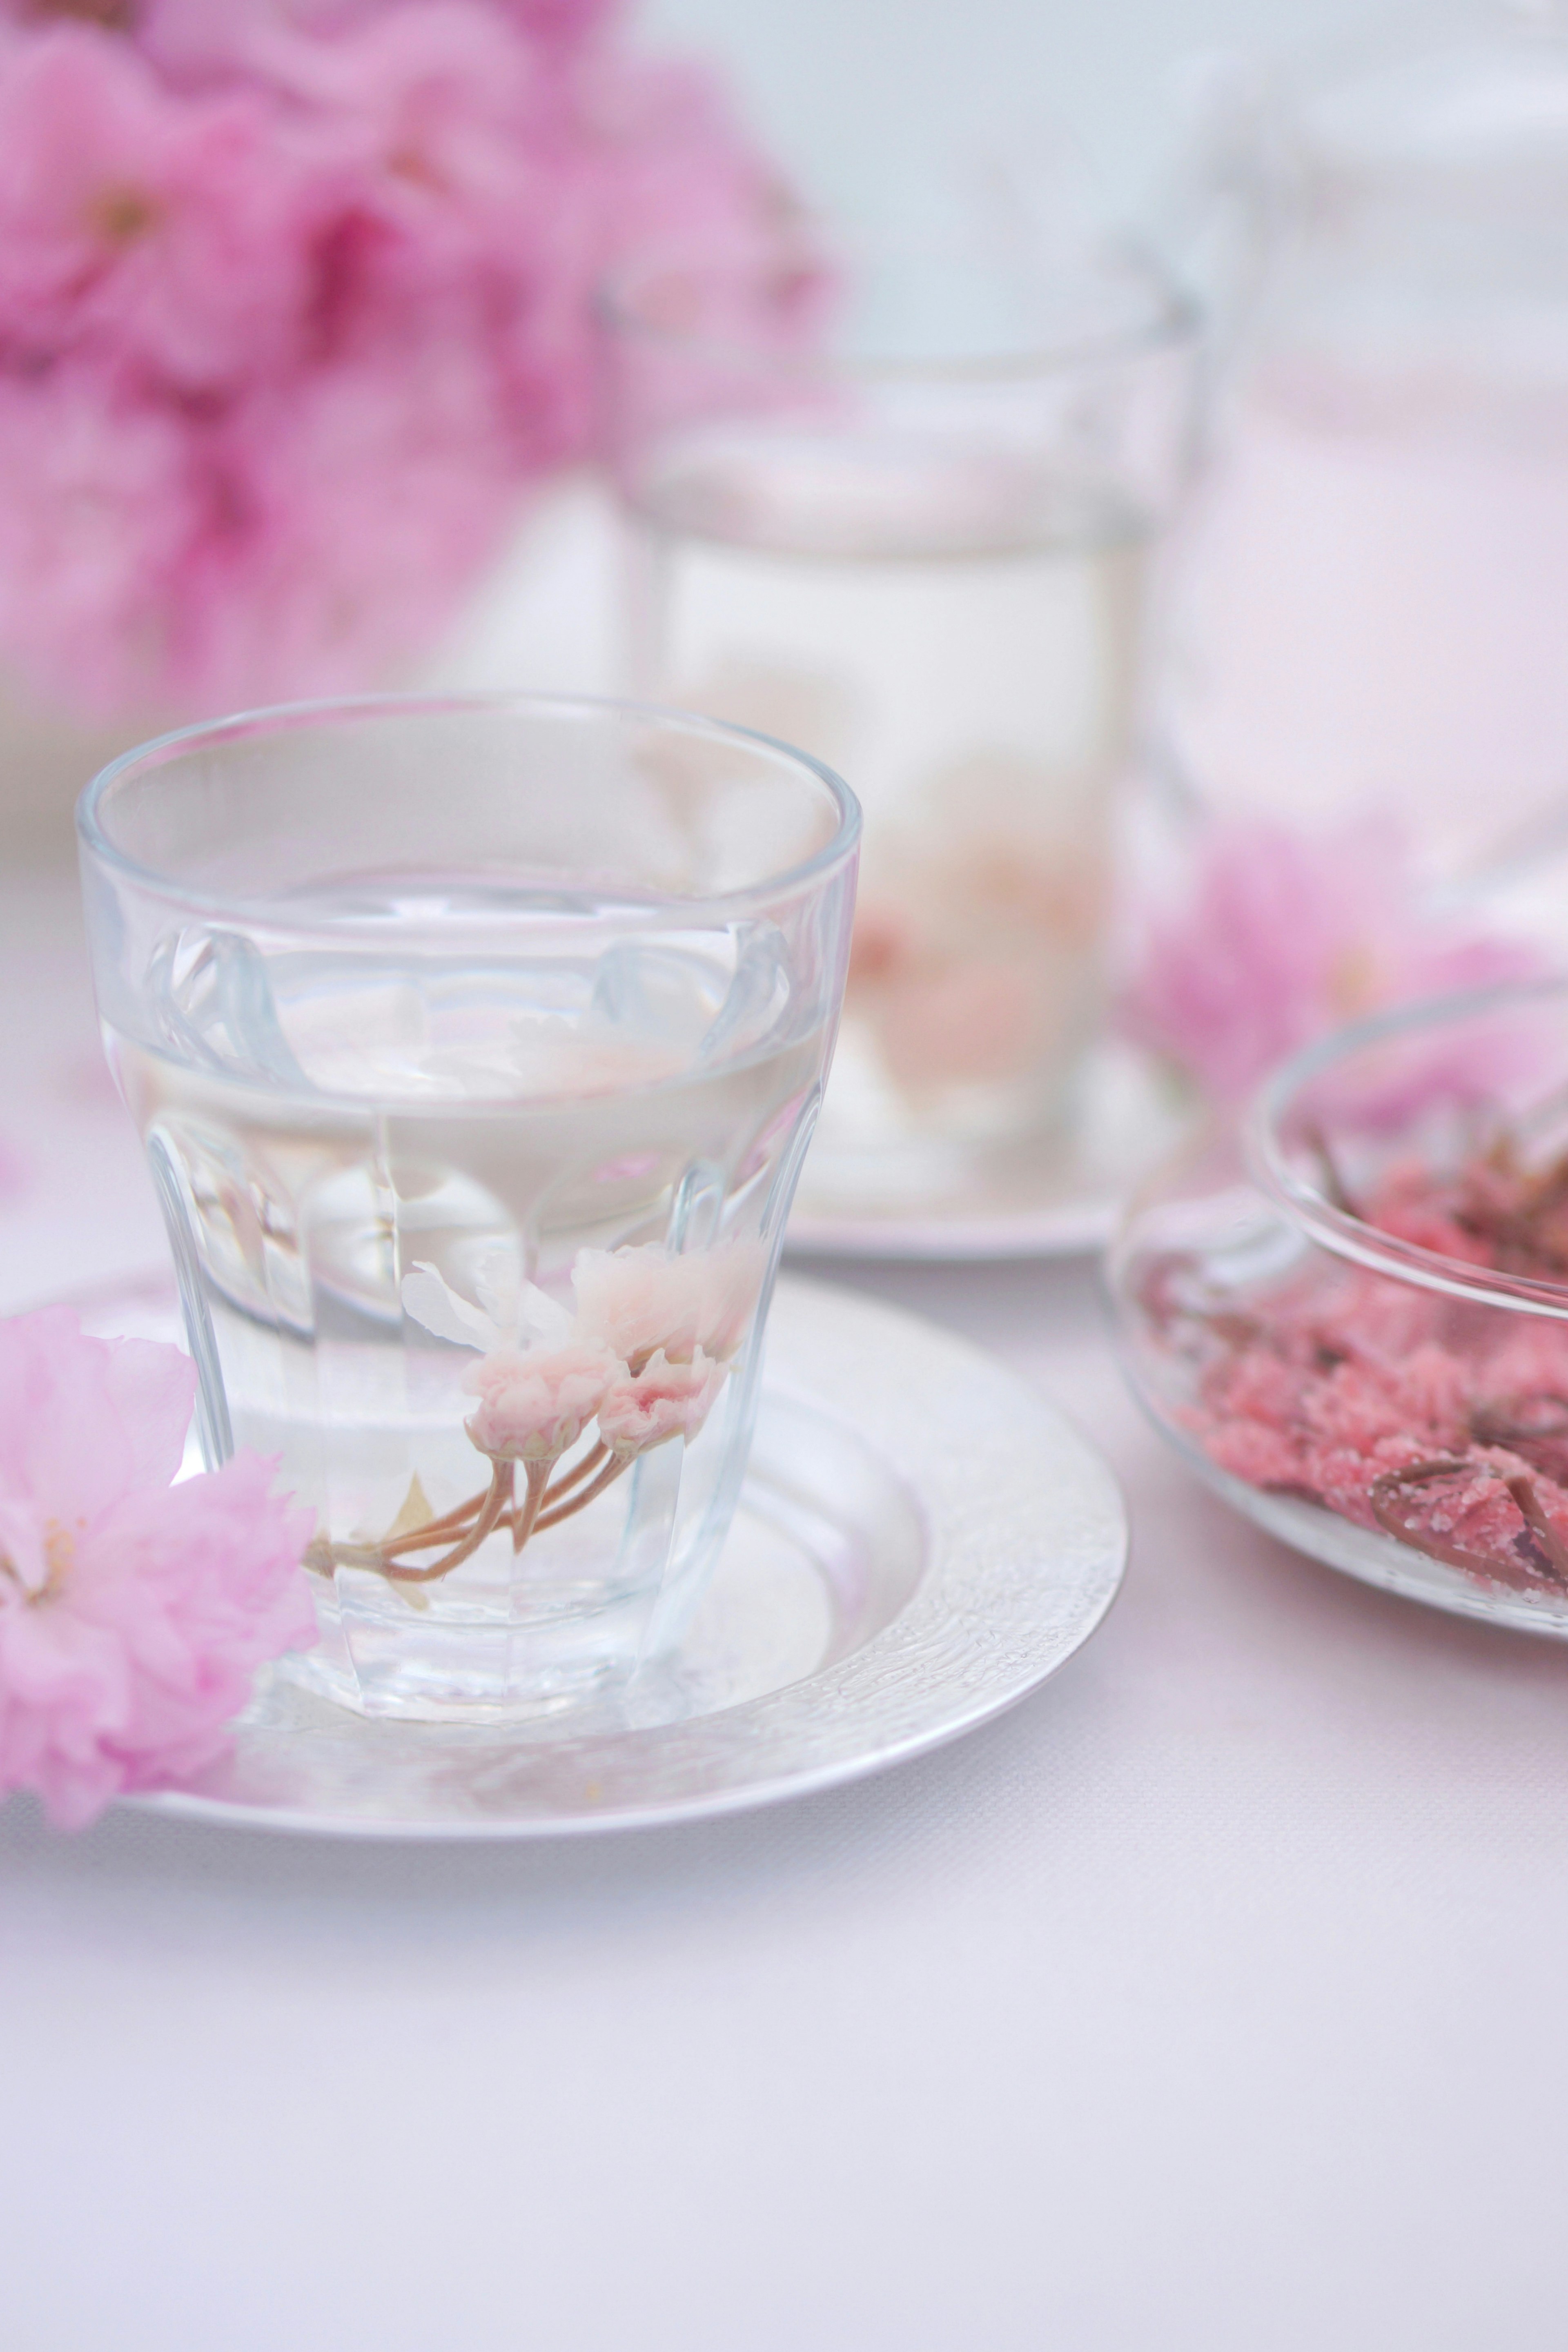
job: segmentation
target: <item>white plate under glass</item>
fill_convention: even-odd
[[[957,1737],[1021,1700],[1068,1660],[1102,1621],[1124,1573],[1128,1528],[1116,1481],[1095,1450],[1022,1381],[972,1346],[932,1325],[845,1290],[785,1277],[771,1312],[763,1405],[742,1504],[719,1570],[682,1645],[668,1663],[637,1678],[614,1708],[552,1727],[454,1727],[368,1720],[264,1675],[228,1759],[184,1787],[128,1801],[162,1813],[233,1825],[351,1836],[462,1840],[552,1836],[673,1822],[767,1803],[878,1771]],[[178,1338],[173,1293],[156,1282],[80,1301],[85,1327],[101,1334]]]

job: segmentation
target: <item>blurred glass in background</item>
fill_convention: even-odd
[[[1267,811],[1331,824],[1372,810],[1399,818],[1430,879],[1505,878],[1512,865],[1560,847],[1568,819],[1568,30],[1555,10],[1498,9],[1422,18],[1398,37],[1333,57],[1302,77],[1237,77],[1217,95],[1196,173],[1221,331],[1219,390],[1205,478],[1172,556],[1161,705],[1175,774],[1202,809]]]
[[[866,853],[844,1031],[807,1184],[814,1202],[934,1203],[964,1189],[973,1156],[1047,1129],[1101,1018],[1111,797],[1134,739],[1147,548],[1179,489],[1190,441],[1197,324],[1190,307],[1153,267],[1129,252],[1044,242],[1020,212],[993,230],[803,258],[798,277],[752,284],[700,251],[651,258],[617,281],[609,297],[612,458],[631,528],[626,682],[637,692],[795,741],[851,776],[867,813]]]

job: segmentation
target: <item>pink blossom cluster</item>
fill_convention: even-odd
[[[475,1446],[492,1458],[536,1465],[556,1461],[597,1421],[600,1443],[610,1454],[628,1460],[656,1445],[698,1433],[718,1398],[757,1304],[767,1256],[760,1243],[732,1238],[701,1250],[675,1255],[656,1245],[579,1251],[573,1270],[574,1314],[530,1286],[510,1301],[508,1325],[453,1292],[433,1266],[420,1264],[404,1278],[405,1310],[437,1335],[486,1350],[463,1384],[480,1402],[465,1425]],[[502,1303],[488,1280],[479,1286],[498,1311]]]
[[[501,1348],[489,1352],[465,1379],[464,1388],[480,1401],[465,1425],[475,1446],[493,1459],[551,1463],[574,1445],[600,1412],[612,1382],[625,1369],[603,1344],[568,1341],[555,1348],[527,1351]]]
[[[300,1564],[312,1519],[270,1492],[272,1466],[254,1454],[238,1454],[221,1470],[176,1484],[196,1386],[194,1365],[174,1347],[85,1338],[71,1309],[52,1307],[0,1323],[0,1791],[34,1789],[58,1826],[81,1827],[119,1792],[165,1786],[199,1770],[223,1753],[260,1663],[316,1640],[315,1613]]]
[[[1249,1298],[1211,1299],[1184,1261],[1165,1262],[1145,1286],[1145,1304],[1166,1341],[1196,1361],[1197,1394],[1180,1417],[1216,1465],[1250,1486],[1317,1502],[1356,1524],[1395,1535],[1487,1581],[1568,1591],[1568,1325],[1546,1317],[1488,1308],[1357,1265],[1321,1257],[1287,1282]],[[1502,1255],[1478,1221],[1521,1189],[1491,1160],[1448,1180],[1406,1166],[1392,1170],[1363,1213],[1366,1223],[1451,1261],[1496,1268]]]
[[[758,245],[778,229],[779,194],[709,79],[691,68],[636,58],[612,38],[602,0],[0,0],[0,658],[79,709],[194,711],[372,683],[427,640],[496,544],[526,484],[596,447],[600,431],[596,283],[641,245],[700,239],[710,250]]]
[[[1316,835],[1260,819],[1213,823],[1173,902],[1151,916],[1121,1004],[1122,1026],[1136,1041],[1176,1064],[1217,1104],[1239,1102],[1270,1069],[1303,1045],[1352,1020],[1396,1004],[1537,973],[1541,960],[1527,949],[1426,907],[1409,847],[1394,826],[1373,821]],[[1423,1071],[1432,1086],[1455,1077],[1450,1061]]]

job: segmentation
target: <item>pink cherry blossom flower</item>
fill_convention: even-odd
[[[158,636],[158,616],[177,601],[175,586],[192,536],[201,530],[202,488],[190,473],[188,445],[178,423],[155,405],[121,394],[87,363],[72,361],[33,381],[0,373],[0,644],[37,685],[78,682],[81,700],[96,707],[143,711],[157,699],[166,662]]]
[[[737,1350],[757,1302],[767,1256],[761,1243],[736,1239],[676,1256],[656,1245],[623,1248],[612,1253],[586,1249],[578,1254],[572,1274],[580,1325],[634,1367],[660,1349],[669,1362],[690,1362],[699,1353],[719,1363],[728,1360]]]
[[[1212,825],[1181,904],[1154,919],[1122,1002],[1122,1024],[1134,1040],[1175,1062],[1219,1104],[1238,1101],[1273,1066],[1310,1041],[1360,1015],[1415,999],[1534,974],[1541,961],[1526,948],[1425,908],[1408,847],[1393,826],[1364,822],[1336,833],[1313,835],[1260,820]]]
[[[501,0],[501,5],[516,16],[532,37],[552,53],[569,54],[586,47],[620,11],[623,0]]]
[[[274,395],[260,390],[213,436],[200,488],[225,501],[232,522],[199,516],[168,577],[163,672],[203,682],[208,699],[228,706],[252,696],[329,694],[379,669],[389,639],[409,647],[428,639],[450,613],[451,600],[493,545],[497,511],[513,493],[513,463],[503,447],[493,401],[464,345],[433,342],[408,351],[396,375],[389,353],[319,368]],[[428,528],[434,512],[443,519],[438,542]],[[403,486],[398,499],[384,495],[392,480]]]
[[[486,1355],[464,1378],[464,1390],[482,1401],[465,1424],[475,1447],[493,1459],[547,1463],[574,1445],[597,1413],[614,1381],[626,1370],[605,1348],[594,1343],[573,1343],[557,1348],[529,1350],[499,1349]]]
[[[239,372],[271,368],[293,356],[310,289],[309,238],[319,170],[310,142],[282,120],[267,96],[241,89],[195,100],[172,94],[131,47],[64,26],[24,48],[0,74],[0,328],[17,352],[48,362],[70,349],[111,350],[188,392],[229,383]]]
[[[300,1564],[312,1517],[270,1493],[271,1467],[254,1454],[239,1454],[219,1471],[174,1485],[195,1394],[195,1367],[174,1348],[84,1338],[73,1311],[52,1307],[0,1323],[0,1790],[34,1789],[58,1826],[84,1826],[115,1794],[177,1781],[221,1756],[260,1663],[316,1639],[315,1614]]]
[[[69,707],[134,717],[375,686],[430,644],[518,520],[523,496],[552,467],[602,452],[606,432],[596,288],[635,247],[695,239],[705,252],[766,255],[782,237],[779,191],[709,76],[622,54],[595,0],[0,0],[0,657]]]
[[[331,152],[356,213],[383,233],[365,240],[358,259],[371,287],[423,282],[460,305],[472,290],[464,279],[479,260],[503,263],[509,236],[515,258],[530,268],[538,254],[537,235],[525,207],[550,193],[536,146],[523,135],[547,110],[537,62],[494,5],[464,0],[385,8],[334,38],[278,38],[256,54],[268,81],[310,119],[330,128]]]
[[[727,1378],[728,1368],[698,1349],[689,1360],[672,1361],[659,1349],[637,1374],[626,1373],[611,1386],[597,1409],[600,1437],[612,1453],[625,1456],[639,1454],[676,1437],[692,1438],[702,1426]]]
[[[4,0],[4,12],[26,23],[54,15],[93,22],[131,37],[174,76],[211,75],[253,60],[258,43],[280,28],[338,34],[387,11],[388,0]],[[565,61],[584,47],[616,11],[617,0],[496,0],[497,8],[513,19],[544,58]]]

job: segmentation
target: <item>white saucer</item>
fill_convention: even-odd
[[[235,1825],[352,1836],[458,1839],[534,1837],[667,1823],[752,1807],[858,1778],[942,1744],[1013,1706],[1068,1660],[1101,1622],[1124,1573],[1128,1529],[1118,1486],[1099,1454],[1035,1393],[984,1354],[933,1326],[852,1294],[786,1277],[771,1312],[763,1409],[737,1525],[710,1593],[672,1664],[638,1678],[613,1717],[577,1718],[574,1729],[473,1728],[366,1721],[268,1677],[239,1727],[234,1757],[185,1787],[129,1801],[166,1814]],[[175,1338],[174,1300],[161,1285],[78,1301],[89,1330]]]
[[[793,1255],[930,1261],[973,1261],[1079,1255],[1102,1247],[1110,1237],[1128,1192],[1184,1138],[1192,1112],[1178,1100],[1168,1079],[1134,1048],[1107,1041],[1089,1055],[1068,1118],[1055,1131],[974,1160],[961,1188],[938,1202],[853,1201],[843,1187],[831,1192],[816,1155],[808,1156],[789,1223],[786,1246]]]

